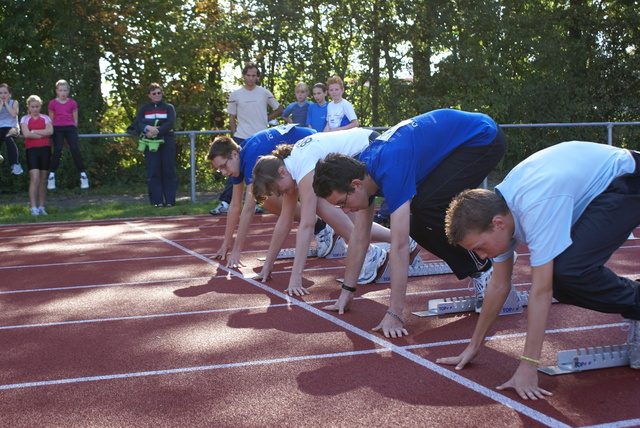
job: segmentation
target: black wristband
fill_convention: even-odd
[[[349,286],[345,284],[342,284],[342,289],[347,290],[347,291],[355,293],[357,289],[354,287]]]

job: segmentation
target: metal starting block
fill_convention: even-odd
[[[611,345],[562,351],[558,352],[557,357],[557,366],[543,367],[538,368],[539,371],[549,375],[556,375],[574,373],[583,371],[615,367],[630,365],[630,344],[623,344],[621,345]]]
[[[449,274],[453,272],[446,262],[425,262],[417,255],[408,269],[408,277]],[[390,263],[387,263],[383,271],[374,281],[374,283],[391,283],[390,272]]]
[[[338,258],[342,258],[346,257],[347,250],[347,246],[345,242],[339,235],[330,254],[324,257],[328,259]],[[281,249],[276,259],[291,259],[295,257],[295,248]],[[308,252],[307,257],[317,257],[317,247],[310,247]],[[263,261],[267,258],[265,257],[259,257],[258,260]]]
[[[421,317],[432,316],[456,313],[471,312],[475,312],[477,298],[474,296],[466,296],[462,297],[458,297],[439,299],[433,299],[428,302],[428,311],[413,312],[413,314]],[[502,315],[522,313],[522,307],[527,306],[529,295],[529,291],[516,291],[512,289],[504,304],[500,314]],[[556,298],[551,301],[556,304]]]

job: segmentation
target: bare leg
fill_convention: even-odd
[[[39,184],[38,195],[39,203],[38,207],[44,207],[46,195],[47,186],[48,172],[47,170],[40,170]]]
[[[30,177],[29,192],[29,196],[31,208],[37,208],[36,202],[37,198],[38,190],[40,183],[40,170],[34,169],[29,170]]]
[[[270,196],[262,204],[265,209],[271,213],[275,214],[275,215],[279,216],[282,209],[282,205],[283,199],[280,197]],[[300,204],[298,201],[296,208],[294,216],[294,221],[300,221]]]

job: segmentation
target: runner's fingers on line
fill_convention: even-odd
[[[513,378],[511,380],[497,387],[496,389],[501,390],[513,388],[520,397],[525,400],[529,399],[534,400],[542,399],[546,396],[552,396],[552,393],[541,388],[537,386],[530,385],[523,387],[516,387]]]

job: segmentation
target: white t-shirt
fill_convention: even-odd
[[[498,262],[505,261],[519,243],[526,243],[530,251],[531,266],[541,266],[551,261],[571,245],[571,227],[578,219],[592,200],[605,190],[613,180],[621,176],[635,171],[637,165],[630,151],[602,144],[574,141],[559,144],[537,152],[517,165],[496,188],[496,192],[504,198],[513,216],[515,223],[515,229],[510,250],[494,259]]]
[[[229,114],[236,115],[237,123],[235,137],[245,139],[258,132],[268,128],[268,122],[267,105],[276,110],[280,105],[270,91],[260,86],[256,86],[251,91],[243,87],[231,93],[228,101],[227,112]]]
[[[309,173],[314,170],[318,160],[322,160],[331,153],[337,153],[346,155],[352,157],[362,152],[369,144],[369,137],[373,131],[368,129],[358,128],[327,133],[318,133],[304,138],[296,142],[289,157],[284,159],[285,166],[292,177],[297,183]]]
[[[327,119],[330,129],[335,129],[348,124],[353,120],[358,119],[352,105],[349,101],[343,99],[338,103],[330,102],[327,107]]]

